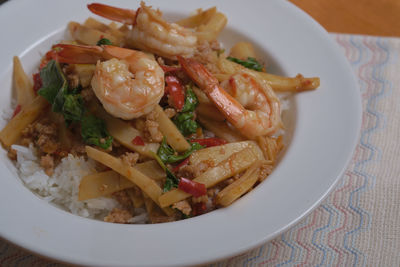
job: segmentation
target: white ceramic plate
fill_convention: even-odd
[[[228,16],[228,26],[221,38],[227,46],[242,38],[252,41],[270,63],[270,71],[292,76],[300,72],[306,76],[320,76],[322,85],[317,91],[298,94],[292,102],[291,111],[287,113],[289,144],[278,166],[266,181],[233,205],[198,217],[178,222],[154,225],[127,225],[111,224],[82,218],[56,208],[38,198],[22,185],[11,162],[7,159],[5,151],[1,150],[0,209],[0,236],[10,241],[36,253],[62,261],[76,264],[117,266],[138,265],[142,266],[199,264],[216,260],[243,252],[271,239],[292,225],[312,210],[328,193],[343,173],[350,159],[357,140],[360,126],[361,108],[358,86],[348,63],[329,35],[314,21],[304,13],[286,1],[183,1],[148,1],[148,3],[163,10],[169,18],[183,17],[199,7],[205,8],[215,5]],[[63,33],[67,23],[71,20],[82,22],[91,15],[82,1],[43,1],[13,0],[0,6],[0,34],[2,41],[0,55],[1,109],[10,108],[12,56],[19,55],[26,69],[33,72],[40,57]],[[131,1],[107,1],[111,4],[134,9],[139,5]]]

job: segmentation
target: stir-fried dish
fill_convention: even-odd
[[[76,209],[79,202],[87,209],[102,209],[101,218],[108,222],[125,223],[149,222],[154,223],[178,220],[200,215],[231,204],[267,178],[272,171],[284,146],[282,137],[284,130],[281,115],[284,104],[280,95],[315,89],[319,86],[319,78],[305,78],[300,74],[292,78],[278,76],[266,72],[265,63],[261,61],[251,43],[245,40],[235,45],[227,52],[216,39],[227,23],[227,17],[214,7],[206,10],[197,10],[196,14],[174,23],[165,21],[160,11],[141,3],[137,10],[122,9],[101,4],[88,4],[90,12],[113,21],[109,25],[89,17],[84,23],[70,22],[68,28],[71,39],[53,45],[40,61],[38,72],[33,74],[33,84],[24,71],[18,57],[14,57],[14,80],[17,104],[12,117],[0,134],[0,140],[10,156],[25,173],[24,160],[31,157],[42,170],[25,176],[24,181],[28,184],[36,183],[31,189],[49,201],[54,201],[71,212],[87,217],[91,216]],[[75,172],[87,162],[90,170],[82,171],[74,183],[68,180],[65,170]],[[47,177],[39,187],[37,180],[39,172]],[[77,159],[82,160],[79,164],[66,163]]]

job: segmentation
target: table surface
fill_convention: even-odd
[[[329,32],[359,34],[381,36],[400,36],[400,1],[398,0],[347,0],[289,0],[302,9],[310,15],[316,20]]]

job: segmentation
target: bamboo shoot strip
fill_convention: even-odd
[[[128,179],[135,184],[151,198],[155,203],[159,205],[158,197],[162,195],[162,190],[158,184],[155,181],[143,174],[135,168],[125,164],[119,159],[113,156],[89,146],[86,146],[86,152],[89,157],[109,167],[120,174]],[[163,208],[164,212],[170,216],[175,212],[170,208]]]
[[[155,108],[155,112],[157,112],[157,123],[159,124],[159,128],[162,133],[166,138],[169,145],[177,151],[181,152],[185,151],[191,148],[189,144],[181,133],[177,128],[174,123],[170,120],[163,110],[158,104]]]
[[[0,140],[3,145],[8,149],[11,145],[16,143],[20,138],[24,129],[30,124],[35,121],[44,110],[47,107],[48,103],[43,97],[37,96],[34,100],[25,107],[23,107],[19,113],[9,121],[7,125],[1,130],[0,135]]]
[[[227,159],[223,161],[215,167],[210,169],[199,176],[192,181],[200,183],[205,184],[206,188],[209,188],[240,172],[246,169],[258,160],[263,159],[262,153],[260,159],[260,155],[256,154],[251,148],[246,148],[233,154]],[[185,199],[191,196],[191,195],[183,191],[178,189],[174,189],[164,194],[159,197],[159,202],[162,207],[166,207],[171,205],[177,202]]]

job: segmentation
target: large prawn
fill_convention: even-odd
[[[154,10],[144,4],[142,1],[141,6],[137,11],[119,8],[97,3],[89,4],[88,7],[90,11],[100,16],[132,26],[131,30],[127,32],[126,41],[127,46],[132,47],[159,55],[171,59],[176,60],[178,55],[189,57],[193,55],[195,51],[197,42],[197,37],[192,31],[174,23],[169,23],[162,19],[162,13],[158,10]]]
[[[102,104],[107,112],[116,117],[128,120],[139,117],[152,111],[164,94],[164,72],[155,60],[144,53],[139,51],[112,46],[88,46],[60,44],[56,46],[62,49],[57,53],[57,60],[62,63],[79,63],[83,64],[96,63],[96,68],[91,83],[92,88],[95,94]]]
[[[227,91],[221,87],[217,79],[200,63],[193,59],[186,59],[179,56],[179,61],[182,67],[191,79],[204,91],[207,96],[215,105],[229,122],[244,135],[252,140],[258,136],[271,135],[281,128],[282,124],[280,115],[280,102],[270,86],[265,82],[259,80],[249,72],[243,71],[232,76],[226,86]]]

